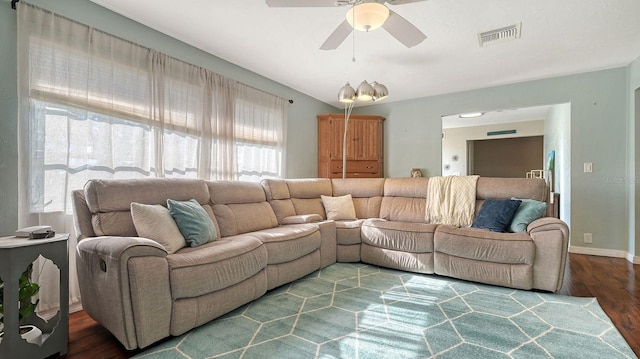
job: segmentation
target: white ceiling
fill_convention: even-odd
[[[385,101],[396,101],[623,66],[627,65],[640,55],[640,0],[434,0],[388,7],[415,25],[427,35],[427,39],[413,48],[406,48],[381,28],[368,33],[355,32],[355,62],[352,62],[353,43],[350,36],[337,50],[329,51],[318,50],[322,43],[344,19],[348,7],[314,8],[269,8],[263,0],[90,0],[96,3],[182,41],[334,106],[342,107],[337,100],[337,92],[348,80],[355,87],[363,80],[382,82],[389,88],[390,96]],[[521,39],[480,48],[476,33],[512,25],[522,22]]]

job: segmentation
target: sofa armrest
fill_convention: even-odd
[[[117,258],[127,255],[131,257],[138,256],[160,256],[165,257],[167,253],[163,246],[153,240],[141,237],[127,237],[103,236],[101,237],[91,237],[79,242],[77,247],[79,252],[87,254],[96,254],[104,257]]]
[[[318,223],[319,229],[321,236],[321,244],[320,248],[321,262],[321,268],[324,268],[332,264],[336,263],[337,257],[336,225],[335,221],[331,220],[324,220]]]
[[[282,219],[282,220],[281,224],[284,225],[295,224],[312,223],[319,222],[323,221],[323,217],[317,214],[307,214],[305,215],[300,215],[288,216]]]
[[[528,225],[527,231],[530,235],[536,232],[541,232],[551,230],[559,230],[564,233],[564,237],[568,239],[569,233],[569,229],[565,222],[557,218],[551,217],[542,217],[542,218],[535,220]]]
[[[568,250],[569,236],[569,228],[564,222],[556,218],[549,217],[545,217],[534,221],[528,225],[527,231],[534,242],[536,249],[536,255],[534,265],[533,288],[555,292],[562,287]]]
[[[85,238],[78,243],[76,253],[78,276],[84,310],[93,318],[107,329],[128,349],[141,348],[169,335],[171,308],[171,297],[169,284],[168,265],[166,259],[167,252],[160,244],[149,239],[136,237],[105,237]],[[153,308],[155,314],[146,313],[143,308]],[[147,285],[153,282],[153,286]]]

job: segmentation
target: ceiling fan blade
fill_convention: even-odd
[[[419,2],[426,1],[428,0],[387,0],[386,2],[391,5],[400,5],[405,4]]]
[[[266,0],[267,6],[272,7],[332,7],[336,6],[336,0]]]
[[[350,25],[345,19],[332,33],[322,45],[320,48],[322,50],[333,50],[337,48],[348,36],[354,29]]]
[[[427,37],[420,30],[404,18],[396,13],[390,10],[390,14],[388,18],[382,26],[383,28],[404,45],[410,48],[421,43]]]

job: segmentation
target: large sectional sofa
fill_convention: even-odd
[[[523,233],[498,233],[476,228],[463,228],[426,222],[424,218],[429,178],[382,178],[378,179],[268,179],[259,183],[181,179],[93,180],[73,195],[78,242],[77,251],[77,267],[84,310],[112,333],[127,349],[142,348],[171,335],[179,335],[260,297],[269,290],[290,282],[337,262],[362,262],[406,271],[441,275],[507,287],[555,292],[562,286],[569,236],[567,225],[559,219],[547,217],[534,220]],[[138,236],[130,211],[131,202],[166,205],[168,199],[181,200],[196,199],[216,226],[216,240],[197,247],[185,247],[170,254],[158,242]],[[512,197],[548,201],[547,183],[539,179],[478,178],[476,195],[476,213],[486,199],[507,199]],[[328,220],[321,196],[341,196],[351,194],[357,220]]]

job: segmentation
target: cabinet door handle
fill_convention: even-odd
[[[375,167],[371,166],[368,166],[365,168],[369,169],[373,169]]]

